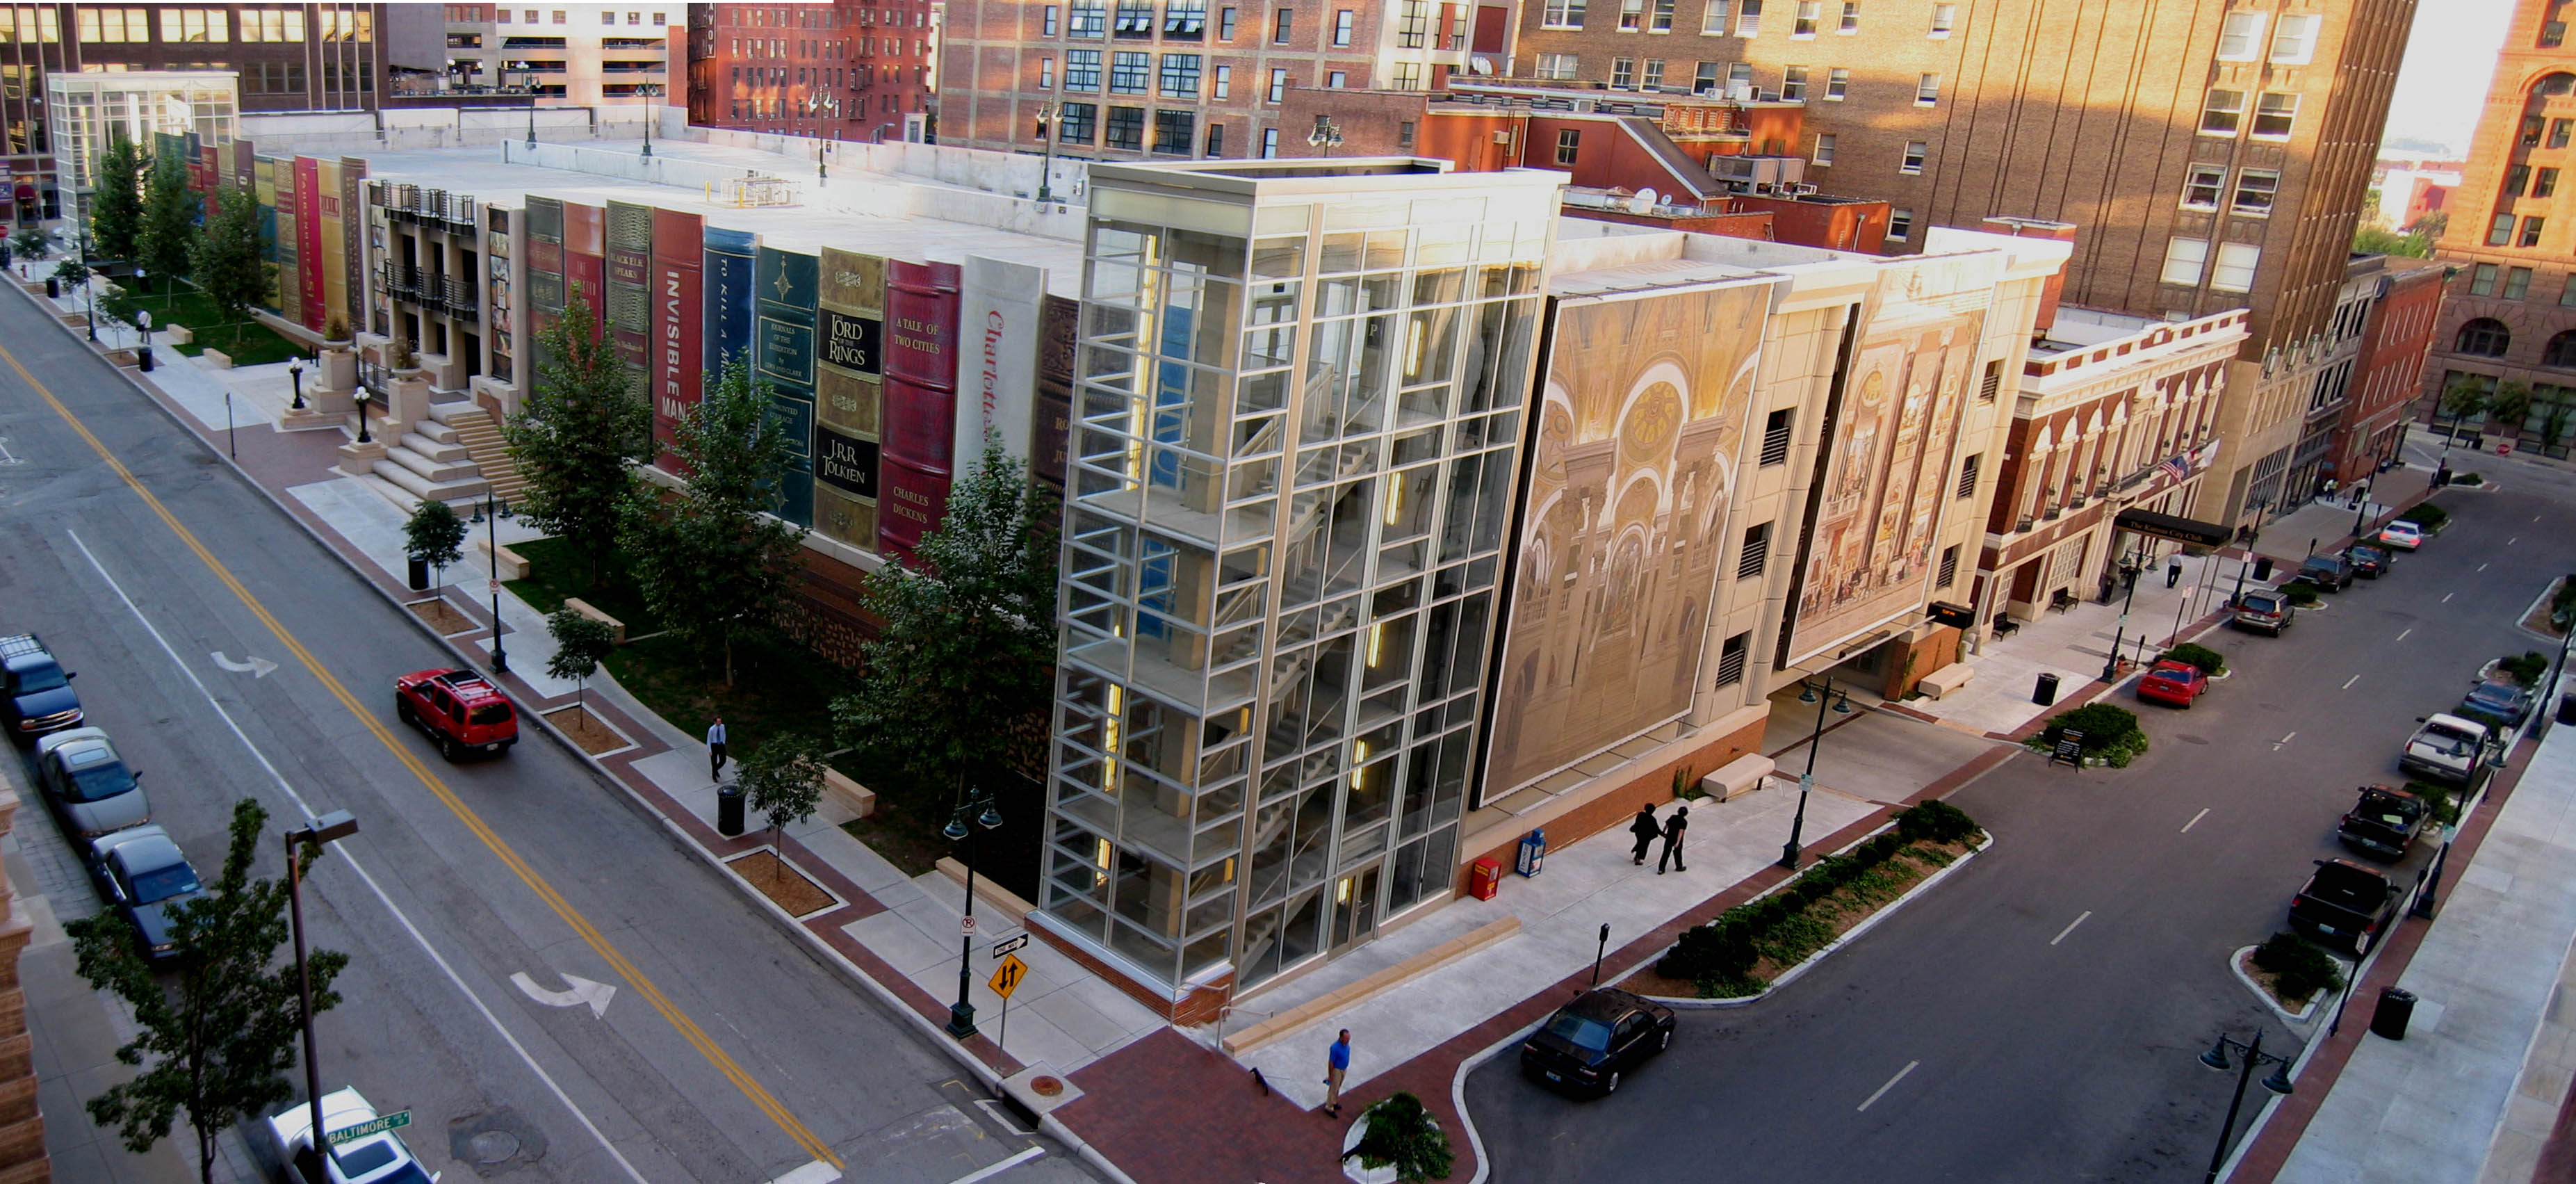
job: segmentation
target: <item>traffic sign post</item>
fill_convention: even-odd
[[[1026,932],[995,942],[991,948],[992,955],[997,959],[1005,957],[1026,946],[1029,940],[1029,936]]]
[[[995,1044],[996,1050],[996,1071],[1000,1071],[1003,1046],[1007,1038],[1007,1022],[1011,996],[1027,974],[1027,965],[1008,950],[1001,953],[1001,963],[987,984],[1003,1000]],[[1013,939],[1016,943],[1025,944],[1026,934]],[[1010,947],[1014,950],[1020,947],[1016,944]]]
[[[408,1126],[411,1122],[411,1111],[403,1110],[335,1131],[328,1132],[325,1139],[330,1145],[337,1146],[351,1141]]]
[[[976,918],[971,915],[963,915],[960,920],[960,926],[961,936],[968,938],[974,937],[977,932],[977,925]]]

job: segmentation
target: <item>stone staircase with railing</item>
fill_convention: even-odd
[[[373,463],[373,474],[405,495],[396,500],[412,503],[430,498],[453,503],[493,495],[506,499],[516,498],[526,484],[509,460],[501,432],[489,413],[469,400],[430,404],[428,417],[415,424],[397,441],[389,443],[385,457]]]

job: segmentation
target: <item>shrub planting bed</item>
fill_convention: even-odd
[[[2052,753],[2061,734],[2069,728],[2081,733],[2081,750],[2087,759],[2098,759],[2112,768],[2125,768],[2137,754],[2148,750],[2149,742],[2134,712],[2112,704],[2094,703],[2062,712],[2050,718],[2043,730],[2024,743],[2027,748],[2042,753]]]
[[[2169,660],[2182,662],[2197,668],[2205,674],[2215,677],[2225,672],[2224,656],[2214,649],[2194,643],[2182,643],[2158,655],[2158,661]]]
[[[2252,951],[2247,961],[2257,982],[2263,985],[2285,1008],[2296,1012],[2319,993],[2336,991],[2345,984],[2339,964],[2319,944],[2287,930],[2276,933]]]

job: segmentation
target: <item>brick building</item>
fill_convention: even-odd
[[[2569,46],[2561,3],[2520,0],[2494,73],[2462,184],[2449,200],[2450,218],[2436,257],[2454,267],[2421,383],[2419,414],[2439,430],[2451,430],[2451,418],[2436,411],[2441,393],[2457,384],[2489,393],[2515,383],[2531,394],[2528,416],[2512,428],[2521,445],[2564,457],[2576,416],[2576,265],[2569,260],[2576,243],[2576,210],[2557,210],[2576,198],[2576,178],[2561,178],[2576,162],[2576,47]],[[2507,427],[2481,414],[2461,426],[2461,435],[2502,437]]]
[[[2329,329],[2414,0],[2256,0],[2165,9],[2059,0],[1894,4],[1806,0],[1527,0],[1511,70],[1536,79],[1609,79],[1614,87],[1746,91],[1807,104],[1801,144],[1812,184],[1891,201],[1890,250],[1915,250],[1923,228],[2012,215],[2072,222],[2081,228],[2065,285],[2069,302],[2144,316],[2198,318],[2242,306],[2252,311],[2218,467],[2226,477],[2193,515],[2233,525],[2279,508],[2315,353],[2291,348]]]
[[[2347,485],[2376,471],[2381,463],[2397,455],[2409,406],[2417,395],[2442,305],[2446,265],[2390,257],[2378,275],[2346,401],[2326,454],[2324,473]]]
[[[772,4],[690,3],[687,45],[690,122],[695,125],[780,133],[824,139],[864,141],[927,140],[932,137],[940,29],[939,6],[924,0],[892,0],[867,4],[838,0],[830,3]]]
[[[1282,115],[1294,88],[1415,90],[1440,87],[1451,75],[1502,68],[1511,10],[1503,6],[1416,0],[1345,0],[1319,5],[1183,0],[1077,0],[1065,3],[1024,3],[1019,0],[950,0],[940,102],[944,142],[994,150],[1037,152],[1047,148],[1040,115],[1050,114],[1058,154],[1100,160],[1188,157],[1233,158],[1291,155],[1313,130]]]

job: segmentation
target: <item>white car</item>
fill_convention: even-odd
[[[2417,550],[2423,539],[2422,531],[2418,525],[2410,521],[2393,521],[2381,529],[2377,537],[2381,543],[2394,548],[2411,552]]]
[[[341,1142],[332,1148],[329,1178],[332,1184],[436,1184],[437,1175],[426,1172],[395,1132],[388,1130]],[[294,1166],[297,1155],[311,1146],[311,1104],[298,1103],[270,1117],[266,1122],[283,1179],[293,1181],[302,1179]],[[322,1097],[325,1134],[350,1128],[378,1119],[378,1112],[352,1087]]]

